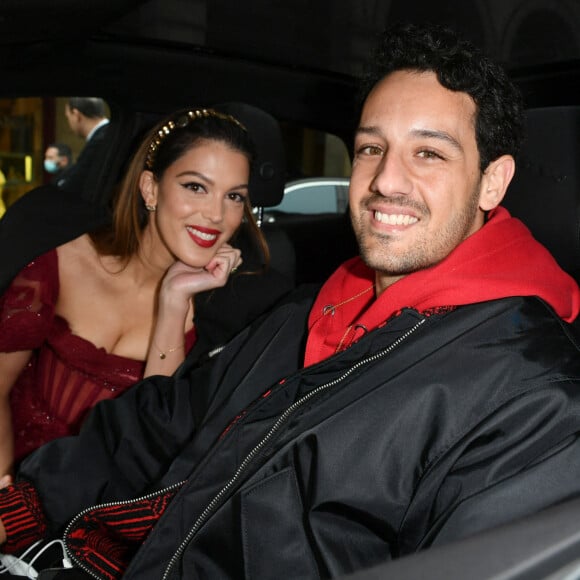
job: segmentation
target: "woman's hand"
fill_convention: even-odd
[[[144,377],[155,374],[170,375],[185,358],[184,336],[194,315],[194,303],[192,299],[197,293],[224,286],[233,270],[242,263],[240,250],[224,244],[204,268],[194,268],[178,261],[169,268],[162,281],[159,293],[157,315],[146,364]]]
[[[241,250],[233,247],[228,244],[224,244],[218,251],[212,260],[206,265],[205,270],[214,278],[214,283],[206,289],[224,286],[230,274],[239,268],[242,263]]]
[[[159,302],[160,309],[166,309],[187,312],[190,298],[197,293],[224,286],[233,270],[239,267],[242,262],[240,250],[225,243],[208,264],[203,268],[193,268],[179,261],[175,262],[168,270],[163,279],[160,291]]]

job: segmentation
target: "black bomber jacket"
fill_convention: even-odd
[[[301,369],[310,299],[288,302],[241,333],[214,359],[200,367],[185,362],[174,377],[151,377],[118,399],[98,404],[78,437],[53,441],[32,455],[22,466],[20,477],[34,484],[54,534],[61,534],[76,513],[98,504],[166,494],[168,489],[179,489],[150,534],[133,556],[124,579],[192,578],[211,579],[327,578],[336,577],[434,545],[451,541],[532,513],[578,494],[580,477],[580,356],[574,328],[561,320],[540,299],[514,297],[465,306],[428,317],[410,308],[343,351],[313,366]]]

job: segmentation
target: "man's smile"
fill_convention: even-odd
[[[381,223],[389,225],[411,225],[420,221],[416,217],[406,214],[389,213],[385,213],[377,211],[373,211],[373,216],[375,220]]]

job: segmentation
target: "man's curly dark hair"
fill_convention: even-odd
[[[436,25],[398,24],[384,31],[361,80],[359,95],[359,105],[361,110],[365,100],[375,85],[392,72],[403,70],[423,72],[434,72],[442,86],[453,91],[465,92],[474,100],[476,107],[476,139],[480,157],[480,168],[483,173],[490,162],[505,154],[517,156],[523,137],[523,105],[521,93],[501,66],[487,57],[476,47],[450,29]]]

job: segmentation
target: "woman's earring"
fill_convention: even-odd
[[[156,210],[156,206],[148,204],[145,204],[147,211],[151,212],[155,212]]]

